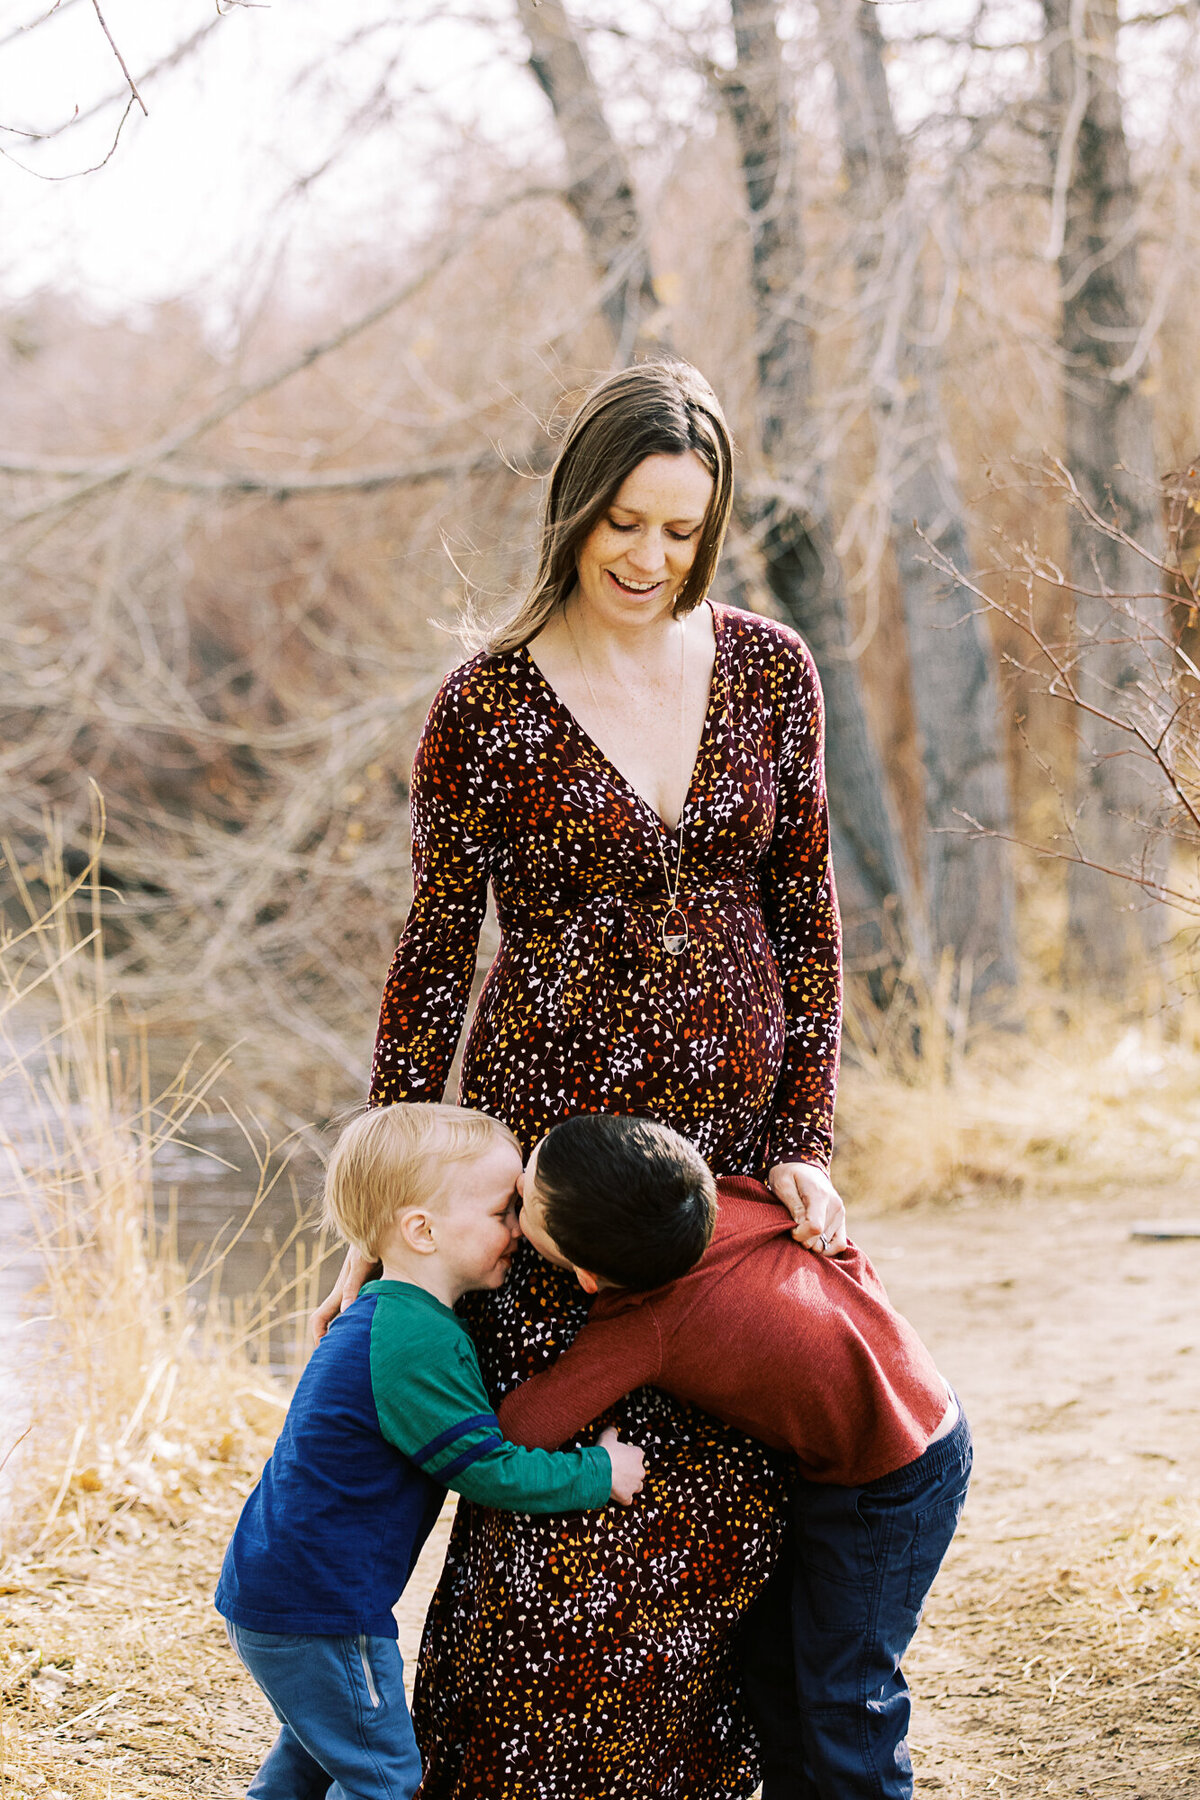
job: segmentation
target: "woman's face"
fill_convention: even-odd
[[[578,556],[576,601],[599,622],[617,626],[646,623],[671,613],[674,601],[692,566],[715,482],[694,451],[678,455],[654,454],[636,466],[622,484],[605,514],[585,539]]]

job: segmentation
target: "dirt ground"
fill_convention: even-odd
[[[907,1666],[917,1700],[912,1741],[920,1792],[970,1800],[983,1796],[1200,1797],[1200,1241],[1132,1242],[1129,1226],[1142,1218],[1200,1219],[1200,1186],[1145,1195],[1125,1190],[1047,1200],[980,1197],[878,1218],[857,1213],[852,1226],[963,1398],[976,1437],[976,1474],[968,1511]],[[271,1728],[262,1702],[233,1665],[208,1600],[228,1523],[216,1516],[139,1550],[74,1554],[12,1575],[0,1603],[6,1659],[1,1794],[14,1800],[77,1796],[160,1800],[239,1795]],[[423,1606],[436,1575],[439,1550],[431,1542],[406,1600],[401,1645],[414,1658]]]

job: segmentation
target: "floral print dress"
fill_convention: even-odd
[[[714,604],[716,653],[706,720],[681,820],[671,833],[560,702],[525,649],[477,657],[448,676],[432,706],[415,760],[412,786],[414,901],[383,994],[371,1101],[440,1099],[466,1010],[489,881],[502,937],[472,1022],[462,1066],[460,1101],[505,1119],[527,1153],[554,1122],[584,1109],[652,1116],[689,1137],[719,1174],[759,1174],[788,1159],[828,1165],[840,1026],[840,938],[828,843],[820,692],[808,650],[786,626]],[[605,1418],[647,1449],[648,1481],[632,1507],[550,1519],[519,1518],[460,1503],[443,1578],[426,1623],[414,1713],[426,1769],[421,1800],[646,1800],[736,1800],[757,1784],[757,1751],[738,1694],[735,1625],[768,1576],[779,1543],[783,1468],[762,1446],[653,1390],[640,1390]],[[487,1385],[495,1400],[561,1352],[587,1316],[583,1292],[522,1242],[503,1290],[466,1301]],[[673,956],[662,943],[676,858],[688,948]]]

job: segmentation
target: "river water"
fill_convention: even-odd
[[[153,1158],[154,1211],[160,1231],[172,1233],[178,1258],[190,1273],[199,1274],[220,1253],[220,1290],[224,1303],[244,1302],[255,1312],[264,1291],[275,1294],[295,1270],[295,1254],[285,1246],[299,1233],[307,1268],[317,1252],[321,1163],[313,1151],[290,1147],[281,1176],[255,1204],[261,1177],[250,1141],[231,1112],[193,1113],[178,1139],[162,1145]],[[41,1263],[25,1197],[14,1189],[0,1156],[0,1336],[12,1347],[29,1318],[36,1317]],[[33,1082],[16,1074],[0,1082],[0,1136],[13,1145],[18,1157],[34,1152],[42,1137],[43,1103],[36,1093],[37,1070]],[[269,1361],[282,1372],[294,1369],[297,1358],[296,1296],[282,1296],[275,1306]],[[152,1080],[160,1071],[164,1088],[184,1059],[171,1044],[154,1046]],[[330,1286],[341,1254],[330,1252],[317,1284],[322,1293]],[[37,1034],[31,1025],[18,1049],[27,1056]],[[197,1282],[197,1294],[208,1294],[209,1283]],[[269,1164],[269,1174],[280,1168],[279,1156]],[[12,1354],[2,1354],[3,1364],[12,1365]],[[312,1298],[300,1296],[305,1311]]]

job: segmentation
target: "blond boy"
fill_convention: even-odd
[[[303,1373],[274,1451],[243,1510],[226,1555],[215,1599],[235,1648],[281,1721],[280,1734],[249,1789],[250,1800],[291,1800],[336,1790],[409,1800],[421,1778],[420,1760],[405,1700],[394,1609],[450,1486],[478,1503],[525,1512],[566,1512],[629,1502],[644,1478],[641,1451],[606,1431],[597,1446],[561,1453],[524,1450],[504,1440],[485,1392],[472,1343],[451,1308],[466,1291],[500,1287],[518,1235],[520,1152],[508,1129],[491,1118],[447,1105],[398,1105],[363,1114],[344,1130],[331,1157],[326,1182],[326,1217],[349,1243],[382,1264],[382,1273],[331,1326]]]

